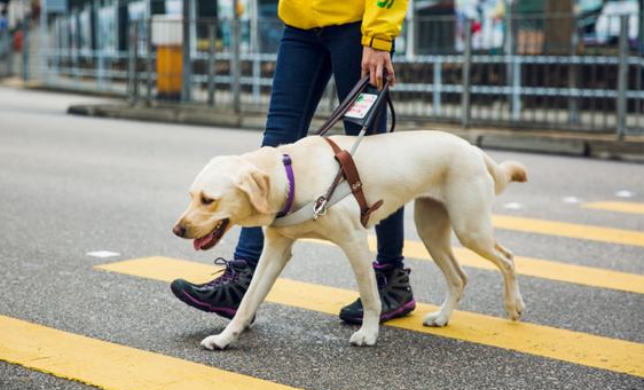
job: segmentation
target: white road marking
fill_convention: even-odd
[[[615,193],[616,198],[617,197],[622,198],[632,198],[635,194],[634,192],[627,190],[621,190]]]
[[[120,256],[120,253],[105,250],[102,250],[98,251],[88,252],[86,255],[99,258],[106,258]]]
[[[506,209],[518,210],[524,208],[524,207],[521,203],[515,202],[511,202],[503,205],[503,208]]]
[[[572,204],[577,204],[581,202],[582,200],[582,199],[572,196],[561,198],[562,202]]]

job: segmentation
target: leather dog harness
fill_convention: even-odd
[[[383,204],[383,200],[379,200],[369,207],[363,192],[363,186],[355,163],[350,153],[345,150],[342,150],[335,142],[328,138],[324,138],[334,151],[336,159],[340,165],[340,169],[344,178],[348,184],[355,198],[359,205],[361,214],[361,222],[364,228],[367,226],[370,214],[378,209]],[[325,199],[328,199],[339,183],[336,184],[336,179],[327,192]]]
[[[386,80],[382,93],[378,95],[373,104],[373,108],[368,109],[362,123],[362,128],[350,152],[341,149],[335,142],[328,138],[324,138],[331,147],[340,166],[337,174],[327,192],[315,201],[308,204],[292,213],[290,211],[293,203],[295,187],[295,180],[291,164],[291,158],[288,154],[283,154],[283,163],[286,171],[289,187],[288,199],[282,210],[277,215],[271,226],[282,227],[299,224],[318,217],[326,214],[327,209],[350,194],[354,196],[360,208],[360,218],[363,228],[367,226],[370,215],[383,205],[383,201],[379,200],[369,207],[363,191],[363,185],[354,161],[352,157],[371,124],[380,117],[383,99],[392,111],[392,121],[391,132],[395,127],[395,112],[388,92],[389,80]],[[316,134],[322,136],[344,117],[361,95],[362,91],[367,87],[369,79],[368,75],[361,79],[348,96],[336,109]]]

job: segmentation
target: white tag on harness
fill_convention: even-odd
[[[345,115],[345,117],[349,118],[358,119],[364,119],[368,113],[369,113],[377,99],[378,95],[374,94],[366,93],[361,93]]]

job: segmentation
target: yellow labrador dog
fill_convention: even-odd
[[[283,154],[291,155],[295,184],[293,211],[311,202],[327,191],[338,169],[331,146],[320,137],[307,137],[295,143],[274,148],[265,147],[253,152],[236,156],[220,156],[212,159],[197,176],[190,190],[190,204],[174,228],[175,233],[185,238],[194,239],[194,248],[204,250],[213,247],[233,225],[266,227],[264,249],[250,285],[235,316],[222,333],[205,338],[201,344],[208,349],[224,349],[234,342],[246,328],[291,256],[291,248],[297,238],[312,238],[328,240],[338,245],[346,253],[356,277],[364,309],[363,325],[350,339],[351,344],[359,346],[375,344],[379,331],[380,302],[367,239],[367,230],[408,202],[415,200],[415,221],[419,235],[446,279],[448,292],[440,310],[426,316],[423,323],[428,326],[445,326],[461,298],[467,278],[452,251],[450,241],[452,229],[462,244],[497,266],[504,277],[504,306],[510,318],[517,321],[525,307],[518,285],[511,253],[496,242],[491,217],[492,206],[495,195],[501,193],[509,183],[526,181],[526,170],[521,163],[509,161],[498,165],[480,149],[453,135],[436,131],[415,131],[370,136],[364,139],[354,158],[362,180],[364,193],[370,205],[381,198],[385,203],[371,215],[367,228],[361,225],[359,206],[353,196],[348,196],[330,208],[327,214],[317,219],[286,227],[270,226],[287,201],[289,194],[289,182],[283,161]],[[354,142],[354,137],[338,136],[331,138],[341,147],[348,150]]]

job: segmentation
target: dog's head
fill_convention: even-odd
[[[268,196],[270,191],[270,181],[268,175],[249,162],[239,156],[223,156],[212,159],[197,176],[189,191],[190,203],[172,230],[177,236],[188,239],[194,239],[194,249],[199,250],[206,250],[214,247],[231,227],[257,214],[269,214]]]

